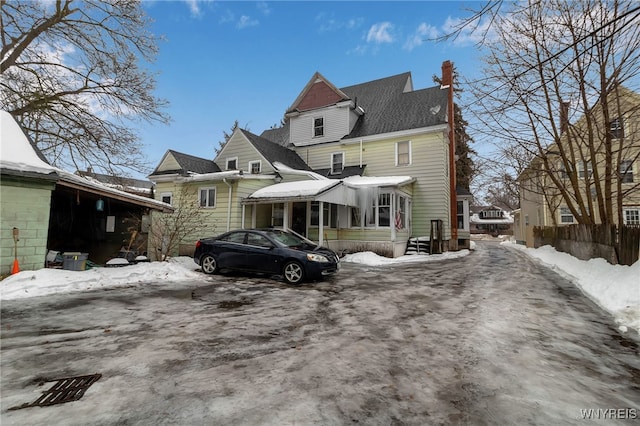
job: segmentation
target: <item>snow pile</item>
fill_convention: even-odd
[[[370,251],[356,253],[347,255],[341,259],[341,262],[349,262],[362,264],[372,266],[379,266],[392,265],[402,263],[410,263],[431,262],[457,258],[466,256],[470,253],[469,250],[461,250],[459,251],[450,251],[442,254],[432,255],[421,254],[415,255],[406,255],[395,258],[389,258],[382,256]]]
[[[202,274],[194,271],[198,268],[191,257],[177,257],[164,262],[141,263],[124,267],[98,268],[85,271],[73,271],[57,269],[42,269],[34,271],[22,271],[3,280],[0,284],[0,300],[6,300],[49,295],[52,294],[91,290],[103,288],[131,286],[141,282],[168,281],[175,282],[202,278]]]
[[[523,246],[505,242],[504,246],[518,248],[530,256],[539,260],[544,264],[569,279],[591,299],[600,306],[612,314],[623,332],[627,331],[627,327],[633,328],[640,331],[640,261],[636,262],[631,266],[621,265],[612,265],[600,258],[591,259],[587,261],[578,259],[566,253],[560,252],[549,246],[545,246],[535,249],[527,248]]]

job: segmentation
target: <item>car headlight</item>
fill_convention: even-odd
[[[307,255],[307,259],[310,261],[323,263],[327,263],[330,261],[324,256],[316,254],[308,253]]]

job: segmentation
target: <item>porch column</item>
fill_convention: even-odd
[[[289,202],[285,202],[283,208],[283,228],[284,230],[288,230],[289,228]]]
[[[392,193],[390,210],[390,215],[391,237],[391,242],[395,242],[396,240],[396,228],[395,224],[396,214],[396,192]]]
[[[241,224],[240,228],[243,229],[245,228],[245,215],[246,205],[244,204],[242,204],[241,219]]]
[[[319,201],[319,225],[318,223],[319,237],[318,235],[319,241],[318,243],[321,247],[323,244],[323,222],[324,224],[323,215],[324,211],[323,210],[323,206],[324,202],[323,201]]]
[[[259,204],[253,204],[252,207],[252,211],[251,224],[252,228],[256,228],[257,222],[257,205]]]

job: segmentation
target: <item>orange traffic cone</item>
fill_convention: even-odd
[[[20,272],[19,263],[17,259],[14,259],[13,265],[11,271],[11,273],[12,275],[17,273]]]

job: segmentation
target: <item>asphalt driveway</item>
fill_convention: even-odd
[[[59,296],[3,301],[1,309],[1,395],[0,421],[2,425],[87,424],[280,424],[584,424],[583,416],[592,418],[592,424],[630,424],[640,419],[640,362],[637,337],[621,336],[610,319],[562,277],[530,260],[525,254],[491,243],[479,243],[476,251],[469,256],[437,263],[378,267],[344,264],[339,274],[325,281],[294,288],[269,278],[229,275],[209,277],[187,284],[160,283]],[[34,400],[51,385],[45,380],[95,373],[103,374],[79,401],[50,406],[8,410]]]

